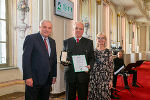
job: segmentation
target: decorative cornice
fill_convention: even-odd
[[[108,5],[110,5],[110,0],[103,0],[105,4],[106,3]]]
[[[119,18],[121,14],[119,13],[117,15]]]
[[[127,23],[132,24],[132,20],[131,20]]]
[[[97,4],[100,5],[101,5],[101,0],[96,0]]]
[[[138,7],[141,12],[144,16],[145,18],[146,16],[147,20],[150,20],[149,16],[148,18],[149,15],[148,14],[145,6],[140,3],[144,1],[140,0],[133,0]],[[144,3],[143,2],[143,4],[144,4]]]
[[[122,16],[126,16],[126,11],[124,7],[119,6],[118,8],[117,6],[116,13],[117,11],[117,16],[120,16],[118,17]]]

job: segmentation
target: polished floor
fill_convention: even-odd
[[[21,92],[17,93],[19,92],[15,93],[9,94],[8,95],[0,96],[0,100],[24,100],[24,93],[19,93]],[[51,96],[49,100],[65,100],[65,95],[64,94],[58,97],[52,98]]]

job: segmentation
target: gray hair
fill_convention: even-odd
[[[78,21],[76,23],[75,21],[73,27],[75,28],[77,23],[81,23],[83,26],[83,30],[84,28],[84,24],[82,22]]]
[[[52,24],[51,21],[47,20],[48,19],[44,19],[40,21],[40,27],[44,22],[48,22]]]

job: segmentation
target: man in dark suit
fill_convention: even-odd
[[[56,41],[49,37],[52,31],[52,25],[50,21],[46,20],[41,20],[39,28],[40,32],[26,36],[23,47],[23,66],[22,64],[23,70],[23,78],[25,81],[26,86],[25,89],[25,100],[49,100],[49,96],[51,84],[53,84],[56,82],[57,66],[56,46],[55,42]]]
[[[66,89],[66,100],[76,100],[76,90],[78,94],[78,99],[81,100],[87,100],[88,90],[89,77],[89,73],[87,72],[75,72],[74,69],[73,63],[72,56],[77,55],[85,55],[87,63],[87,66],[84,67],[87,67],[89,69],[91,68],[94,62],[93,45],[93,44],[92,40],[82,37],[84,30],[84,25],[80,22],[76,22],[74,28],[74,37],[67,39],[63,41],[63,50],[67,52],[68,53],[67,57],[67,61],[69,61],[72,63],[67,66],[65,66],[65,71]]]
[[[123,70],[126,68],[123,69],[118,73],[117,74],[113,76],[113,87],[116,88],[117,77],[119,73],[121,73],[123,76],[125,86],[123,87],[126,89],[130,89],[129,84],[128,86],[127,75],[125,74],[129,74],[127,73],[132,74],[133,74],[133,77],[132,86],[136,87],[140,87],[136,84],[137,80],[137,71],[135,70],[127,70],[129,71]],[[124,68],[125,66],[123,56],[124,51],[123,50],[119,50],[121,51],[118,51],[116,59],[115,57],[113,61],[114,63],[114,72],[115,72],[119,69],[124,65]],[[119,97],[115,97],[113,94],[114,90],[112,88],[111,91],[111,98],[114,99],[121,99]]]
[[[132,74],[133,74],[133,77],[132,86],[136,87],[140,87],[136,84],[137,80],[137,71],[135,70],[131,70],[133,69],[127,71],[125,70],[121,70],[120,72],[123,76],[125,87],[127,89],[129,89],[129,87],[127,79],[127,75],[125,74],[129,74],[127,73]],[[125,66],[123,58],[123,50],[120,50],[117,54],[118,57],[116,58],[114,58],[114,72],[115,72],[124,65]],[[114,75],[113,82],[113,87],[116,88],[117,76],[119,74],[115,74],[117,75]]]

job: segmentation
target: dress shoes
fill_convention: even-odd
[[[136,84],[132,84],[132,86],[137,87],[138,87],[140,86]]]
[[[123,88],[128,89],[129,89],[131,88],[127,85]]]
[[[120,99],[120,97],[117,97],[113,95],[109,96],[112,98],[110,99]]]

